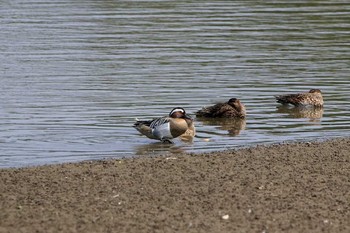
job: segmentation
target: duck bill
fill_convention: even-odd
[[[187,114],[185,114],[184,118],[186,119],[193,120],[193,118]]]

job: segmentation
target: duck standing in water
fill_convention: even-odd
[[[245,106],[241,103],[239,99],[235,98],[231,98],[228,102],[224,103],[218,103],[212,106],[205,107],[200,110],[196,112],[196,116],[199,117],[205,117],[220,118],[218,117],[227,118],[245,118],[246,114]]]
[[[324,103],[321,91],[318,89],[311,89],[309,92],[305,93],[291,94],[275,96],[276,99],[278,103],[287,104],[291,104],[295,106],[309,106],[322,107]]]
[[[146,136],[151,139],[155,139],[164,142],[171,142],[171,139],[176,138],[186,133],[194,136],[195,132],[194,126],[193,119],[187,115],[184,109],[180,107],[175,107],[169,114],[169,116],[158,118],[152,120],[144,121],[138,121],[132,126],[135,128],[142,134]]]

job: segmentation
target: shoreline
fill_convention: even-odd
[[[0,219],[0,232],[230,232],[350,232],[350,208],[348,202],[350,198],[350,138],[339,138],[318,142],[299,142],[283,144],[259,145],[253,147],[200,154],[186,154],[101,160],[17,168],[0,168],[0,200],[1,204]]]

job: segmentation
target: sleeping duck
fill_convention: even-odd
[[[291,104],[295,106],[309,106],[322,107],[324,103],[321,91],[318,89],[311,89],[309,92],[305,93],[291,94],[275,96],[276,100],[278,103],[287,104]]]
[[[246,114],[245,106],[241,103],[239,99],[235,98],[231,98],[228,102],[222,103],[218,103],[212,106],[205,107],[200,110],[196,112],[196,116],[199,117],[205,117],[220,118],[218,117],[227,118],[245,118]]]

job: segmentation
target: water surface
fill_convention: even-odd
[[[58,1],[36,0],[3,1],[0,5],[0,103],[0,167],[14,167],[95,159],[110,157],[114,158],[185,152],[206,152],[259,144],[287,141],[321,140],[334,137],[350,136],[350,64],[350,3],[346,1],[201,1],[124,1],[62,0]],[[140,135],[131,126],[136,118],[145,119],[166,115],[173,107],[182,106],[191,114],[204,106],[227,100],[232,97],[239,98],[246,106],[248,115],[245,122],[237,122],[196,119],[197,136],[191,144],[175,140],[174,145],[163,145]],[[297,112],[292,109],[280,107],[274,100],[274,95],[308,91],[311,87],[323,90],[326,105],[322,112]]]

